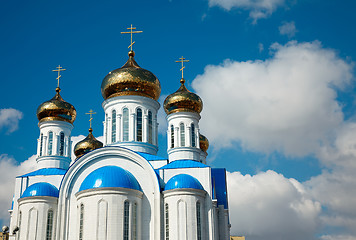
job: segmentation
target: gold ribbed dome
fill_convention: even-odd
[[[171,94],[165,99],[164,104],[164,109],[167,114],[169,114],[177,112],[194,112],[199,113],[202,111],[203,105],[201,98],[196,94],[191,92],[184,85],[185,81],[183,78],[179,81],[181,82],[181,86],[180,87],[175,93]]]
[[[201,150],[205,152],[207,152],[207,151],[209,147],[209,142],[208,140],[204,135],[200,134],[199,137],[199,142],[200,146],[199,144]]]
[[[122,67],[111,72],[103,79],[101,87],[102,96],[106,99],[118,96],[129,95],[136,95],[148,97],[158,101],[161,91],[161,87],[159,81],[155,75],[149,71],[142,68],[138,65],[134,59],[134,52],[130,50],[128,61]]]
[[[68,122],[72,124],[75,120],[76,116],[76,110],[73,105],[63,100],[63,99],[60,95],[60,89],[61,88],[57,87],[55,96],[50,100],[43,103],[38,107],[37,111],[37,115],[38,119],[40,122],[47,121],[52,121],[56,120],[60,121],[64,121]]]
[[[89,130],[89,133],[87,137],[81,141],[80,141],[75,145],[74,149],[74,153],[76,156],[78,158],[91,151],[95,149],[103,147],[103,143],[98,140],[93,136],[92,131],[93,131],[91,127]]]

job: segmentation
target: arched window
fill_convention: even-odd
[[[196,147],[196,143],[195,130],[195,126],[192,122],[191,127],[191,143],[192,147]]]
[[[42,156],[43,148],[42,150],[43,146],[43,133],[41,133],[40,138],[40,154],[38,155]]]
[[[171,125],[171,148],[174,148],[174,127],[175,126]]]
[[[129,203],[130,202],[126,201],[124,203],[124,216],[123,233],[123,240],[128,240],[129,238]]]
[[[196,210],[197,226],[197,240],[201,240],[202,239],[201,228],[201,217],[200,202],[196,202]]]
[[[185,145],[185,132],[184,123],[180,123],[180,139],[181,147],[184,147]]]
[[[48,210],[47,219],[47,227],[46,236],[46,240],[52,240],[53,224],[53,210]]]
[[[136,126],[137,134],[136,141],[142,142],[142,110],[139,108],[138,107],[136,114]]]
[[[84,206],[82,203],[80,206],[80,215],[79,230],[79,240],[83,240],[83,231],[84,215]]]
[[[150,110],[148,113],[148,142],[152,144],[153,144],[153,126],[152,113]]]
[[[129,141],[129,112],[127,108],[124,108],[123,111],[123,141]]]
[[[169,240],[169,208],[167,202],[165,205],[165,240]]]
[[[64,154],[64,134],[62,131],[60,134],[60,145],[59,152],[62,157]]]
[[[116,110],[113,110],[112,113],[112,143],[116,142]]]
[[[132,240],[137,240],[137,203],[135,203],[133,204],[132,213],[132,219],[133,217],[132,225],[133,223],[132,228]]]
[[[52,155],[53,138],[53,132],[50,131],[49,133],[48,140],[48,155]]]

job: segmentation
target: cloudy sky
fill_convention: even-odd
[[[53,97],[56,84],[56,74],[50,71],[60,64],[68,70],[62,73],[62,97],[77,108],[77,119],[72,134],[75,142],[87,135],[88,117],[84,113],[92,109],[98,113],[94,118],[94,135],[102,136],[104,115],[101,105],[103,99],[100,92],[101,81],[107,73],[123,65],[127,58],[129,36],[119,34],[132,24],[144,32],[134,37],[135,57],[140,66],[153,72],[160,80],[162,87],[161,101],[179,87],[180,72],[175,60],[182,56],[190,60],[184,72],[188,88],[200,95],[204,103],[200,130],[210,141],[208,161],[214,167],[226,167],[228,178],[231,230],[232,235],[244,235],[249,240],[283,240],[287,239],[356,240],[356,113],[355,108],[356,14],[356,2],[349,0],[173,0],[139,1],[36,1],[2,1],[0,9],[0,80],[0,224],[7,224],[15,177],[34,169],[38,131],[36,113],[38,105]],[[160,111],[160,155],[166,156],[165,115]]]

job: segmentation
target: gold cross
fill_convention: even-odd
[[[56,78],[58,82],[57,84],[57,88],[59,88],[59,82],[61,77],[60,73],[61,71],[65,71],[67,69],[63,69],[59,64],[58,67],[55,67],[58,69],[54,70],[51,71],[58,72],[58,77]]]
[[[90,120],[89,118],[90,125],[90,129],[92,126],[92,119],[93,121],[92,115],[97,113],[92,111],[94,110],[91,109],[88,113],[84,113],[90,115]]]
[[[175,62],[180,62],[182,66],[180,70],[182,73],[182,80],[183,78],[183,73],[185,66],[184,67],[184,62],[189,62],[189,60],[187,60],[182,56],[183,57],[179,58],[181,60]]]
[[[132,31],[136,29],[136,27],[133,27],[131,23],[131,27],[126,29],[130,30],[130,32],[121,32],[121,34],[131,34],[131,43],[128,48],[130,48],[131,46],[131,50],[132,52],[132,47],[134,43],[136,42],[134,41],[133,43],[132,35],[133,37],[133,33],[142,33],[142,31]]]

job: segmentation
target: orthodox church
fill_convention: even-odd
[[[101,92],[104,99],[102,106],[105,113],[103,125],[103,143],[94,138],[91,126],[86,138],[72,146],[71,133],[76,116],[75,107],[61,98],[59,84],[53,98],[41,104],[37,109],[38,125],[40,131],[37,149],[37,170],[17,177],[15,185],[13,205],[11,211],[10,240],[117,240],[158,240],[225,240],[230,239],[230,229],[225,169],[213,168],[206,164],[208,141],[200,132],[199,122],[203,104],[200,97],[186,88],[183,76],[184,58],[181,58],[182,68],[182,77],[178,90],[167,97],[164,102],[167,122],[168,159],[156,155],[158,150],[158,131],[157,112],[160,107],[158,101],[161,91],[160,82],[154,74],[140,67],[134,59],[135,53],[130,49],[127,62],[121,67],[110,72],[102,81]],[[71,151],[75,153],[77,159],[71,159]],[[59,78],[61,69],[60,65],[57,69]]]

